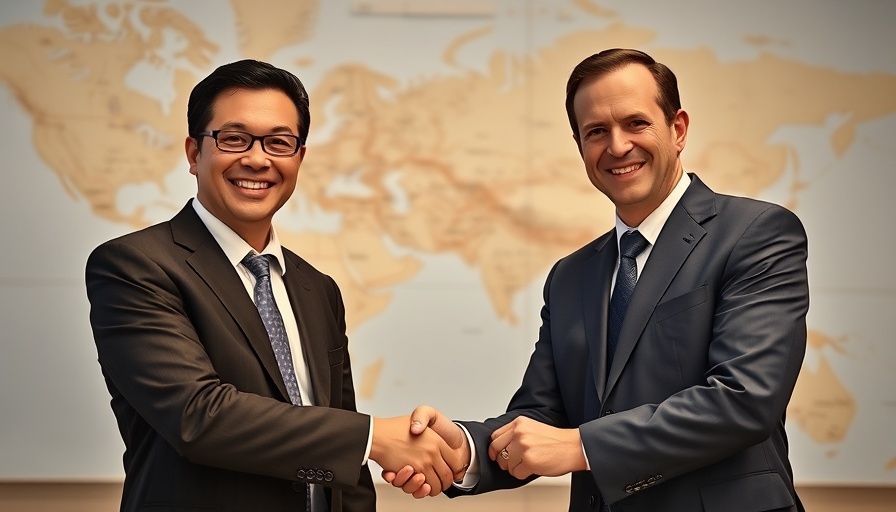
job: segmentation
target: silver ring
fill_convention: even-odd
[[[500,455],[504,461],[509,459],[509,454],[505,447],[504,449],[501,450]]]

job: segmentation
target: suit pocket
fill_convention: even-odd
[[[794,499],[778,472],[769,472],[753,474],[699,488],[705,512],[763,512],[781,510],[788,510],[794,506]]]
[[[657,322],[661,322],[669,318],[694,307],[707,302],[709,297],[708,286],[705,284],[700,287],[684,294],[657,305],[655,312],[655,318]]]
[[[328,351],[328,359],[330,367],[340,365],[344,362],[344,347],[339,347],[341,348],[333,349]]]

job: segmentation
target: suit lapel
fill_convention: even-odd
[[[631,299],[620,334],[619,341],[609,373],[605,392],[599,396],[606,398],[612,390],[633,351],[657,305],[670,284],[690,254],[707,233],[701,225],[704,221],[715,215],[714,193],[692,174],[692,182],[664,225],[641,274]]]
[[[242,281],[214,238],[189,204],[171,220],[173,238],[176,243],[192,251],[186,262],[208,286],[211,291],[207,300],[219,300],[236,322],[261,362],[264,368],[283,396],[288,402],[288,394],[280,372],[266,331],[255,306],[245,289]]]
[[[303,271],[301,261],[291,253],[284,249],[284,256],[287,262],[287,270],[283,276],[294,314],[298,325],[302,347],[314,394],[314,406],[328,406],[330,402],[330,381],[329,362],[326,324],[323,320],[325,313],[321,305],[322,297],[316,295],[307,274]]]
[[[595,244],[596,253],[586,263],[583,277],[581,293],[586,336],[587,337],[591,369],[589,375],[593,376],[597,397],[604,397],[604,390],[607,379],[606,364],[606,339],[611,282],[617,256],[617,248],[615,243],[610,243],[615,238],[615,228],[597,240]]]

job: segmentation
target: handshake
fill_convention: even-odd
[[[370,457],[383,468],[382,479],[418,499],[428,496],[435,496],[455,483],[463,481],[475,451],[463,429],[435,409],[424,405],[416,408],[409,417],[374,418],[373,439]],[[560,429],[520,415],[492,433],[488,451],[489,459],[518,479],[524,479],[533,475],[558,476],[574,471],[587,470],[588,466],[582,447],[578,428]]]

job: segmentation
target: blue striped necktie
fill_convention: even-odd
[[[269,337],[274,354],[291,402],[299,407],[303,404],[295,373],[291,352],[283,320],[274,298],[270,276],[270,262],[272,255],[253,255],[249,253],[242,261],[243,265],[250,270],[257,280],[254,289],[255,303]],[[311,512],[311,487],[306,483],[306,512]]]

